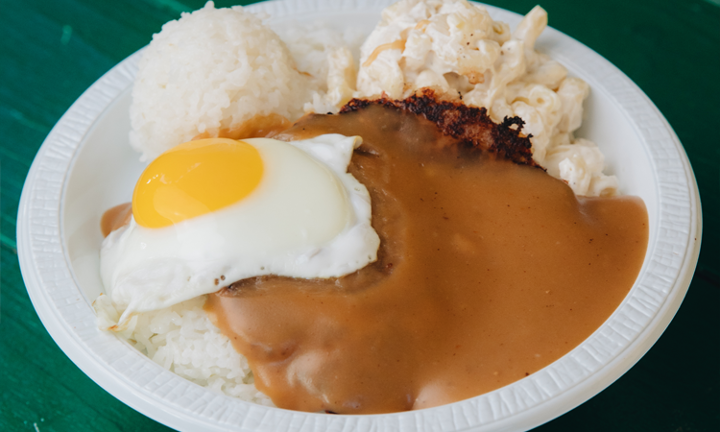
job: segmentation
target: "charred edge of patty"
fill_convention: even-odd
[[[487,114],[487,109],[467,106],[457,101],[442,99],[431,89],[422,89],[415,94],[403,100],[393,100],[384,95],[376,99],[352,99],[340,110],[340,114],[353,112],[361,110],[371,105],[378,105],[410,112],[419,115],[436,124],[442,134],[452,137],[460,141],[461,145],[477,148],[488,153],[494,153],[513,161],[518,164],[536,167],[544,169],[532,159],[532,153],[531,134],[526,136],[521,133],[524,122],[520,117],[505,117],[501,124],[494,123]]]

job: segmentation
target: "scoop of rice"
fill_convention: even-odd
[[[293,120],[303,114],[303,104],[310,99],[315,88],[309,79],[298,71],[285,45],[273,31],[263,25],[260,18],[238,7],[215,9],[211,1],[204,8],[165,24],[143,53],[133,91],[133,100],[130,110],[131,125],[130,144],[142,154],[141,160],[150,160],[167,150],[198,135],[215,136],[221,129],[232,129],[255,116],[276,113]]]
[[[156,363],[180,376],[215,392],[268,406],[274,406],[270,398],[255,388],[253,375],[246,358],[235,350],[229,338],[215,327],[203,309],[206,296],[202,296],[159,310],[136,314],[122,330],[116,329],[116,334],[129,343]],[[98,316],[99,327],[106,329],[119,317],[119,313],[109,296],[102,295],[92,304]]]

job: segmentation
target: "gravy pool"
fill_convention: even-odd
[[[444,139],[429,120],[373,105],[366,110],[335,116],[309,116],[281,135],[282,139],[302,139],[325,133],[363,136],[364,144],[355,152],[349,171],[368,187],[373,202],[373,224],[381,239],[378,262],[340,279],[313,280],[267,277],[239,281],[209,297],[204,309],[241,354],[246,356],[254,373],[256,386],[282,408],[352,414],[390,412],[425,408],[470,398],[514,382],[552,363],[582,342],[610,316],[629,291],[642,265],[648,241],[648,217],[643,201],[634,197],[590,198],[576,197],[568,186],[539,169],[437,144]]]

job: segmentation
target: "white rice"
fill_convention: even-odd
[[[213,391],[252,402],[269,406],[274,406],[269,398],[255,388],[253,375],[246,358],[238,353],[233,347],[228,337],[222,334],[218,328],[214,326],[202,308],[204,304],[206,296],[201,296],[164,309],[135,315],[128,328],[117,334],[162,367],[188,380]],[[116,319],[119,313],[113,306],[108,296],[101,296],[94,305],[101,323],[105,318]]]
[[[165,24],[146,49],[141,60],[133,91],[133,100],[130,110],[131,123],[130,144],[142,154],[141,160],[152,160],[163,152],[204,132],[214,137],[218,130],[239,125],[256,115],[275,113],[282,115],[293,121],[303,114],[303,105],[317,88],[313,80],[299,72],[286,46],[274,32],[262,24],[261,19],[239,7],[216,9],[211,1],[204,8]]]

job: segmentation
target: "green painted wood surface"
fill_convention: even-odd
[[[697,175],[703,206],[704,230],[702,250],[697,271],[683,305],[663,336],[641,361],[613,385],[580,407],[541,427],[538,431],[720,431],[720,184],[720,140],[717,126],[720,121],[720,0],[616,0],[594,1],[547,0],[541,3],[548,11],[551,25],[591,47],[619,67],[644,90],[664,114],[681,139]],[[125,406],[90,380],[62,353],[42,326],[29,301],[18,267],[15,237],[15,222],[22,185],[37,149],[60,116],[87,87],[118,62],[147,43],[164,22],[178,17],[181,11],[200,8],[204,0],[123,0],[112,2],[87,0],[19,1],[0,0],[0,134],[1,186],[0,252],[2,260],[0,294],[0,431],[160,431],[168,429]],[[490,0],[492,4],[524,14],[535,5],[535,0]],[[232,3],[218,0],[217,6],[227,6]]]

